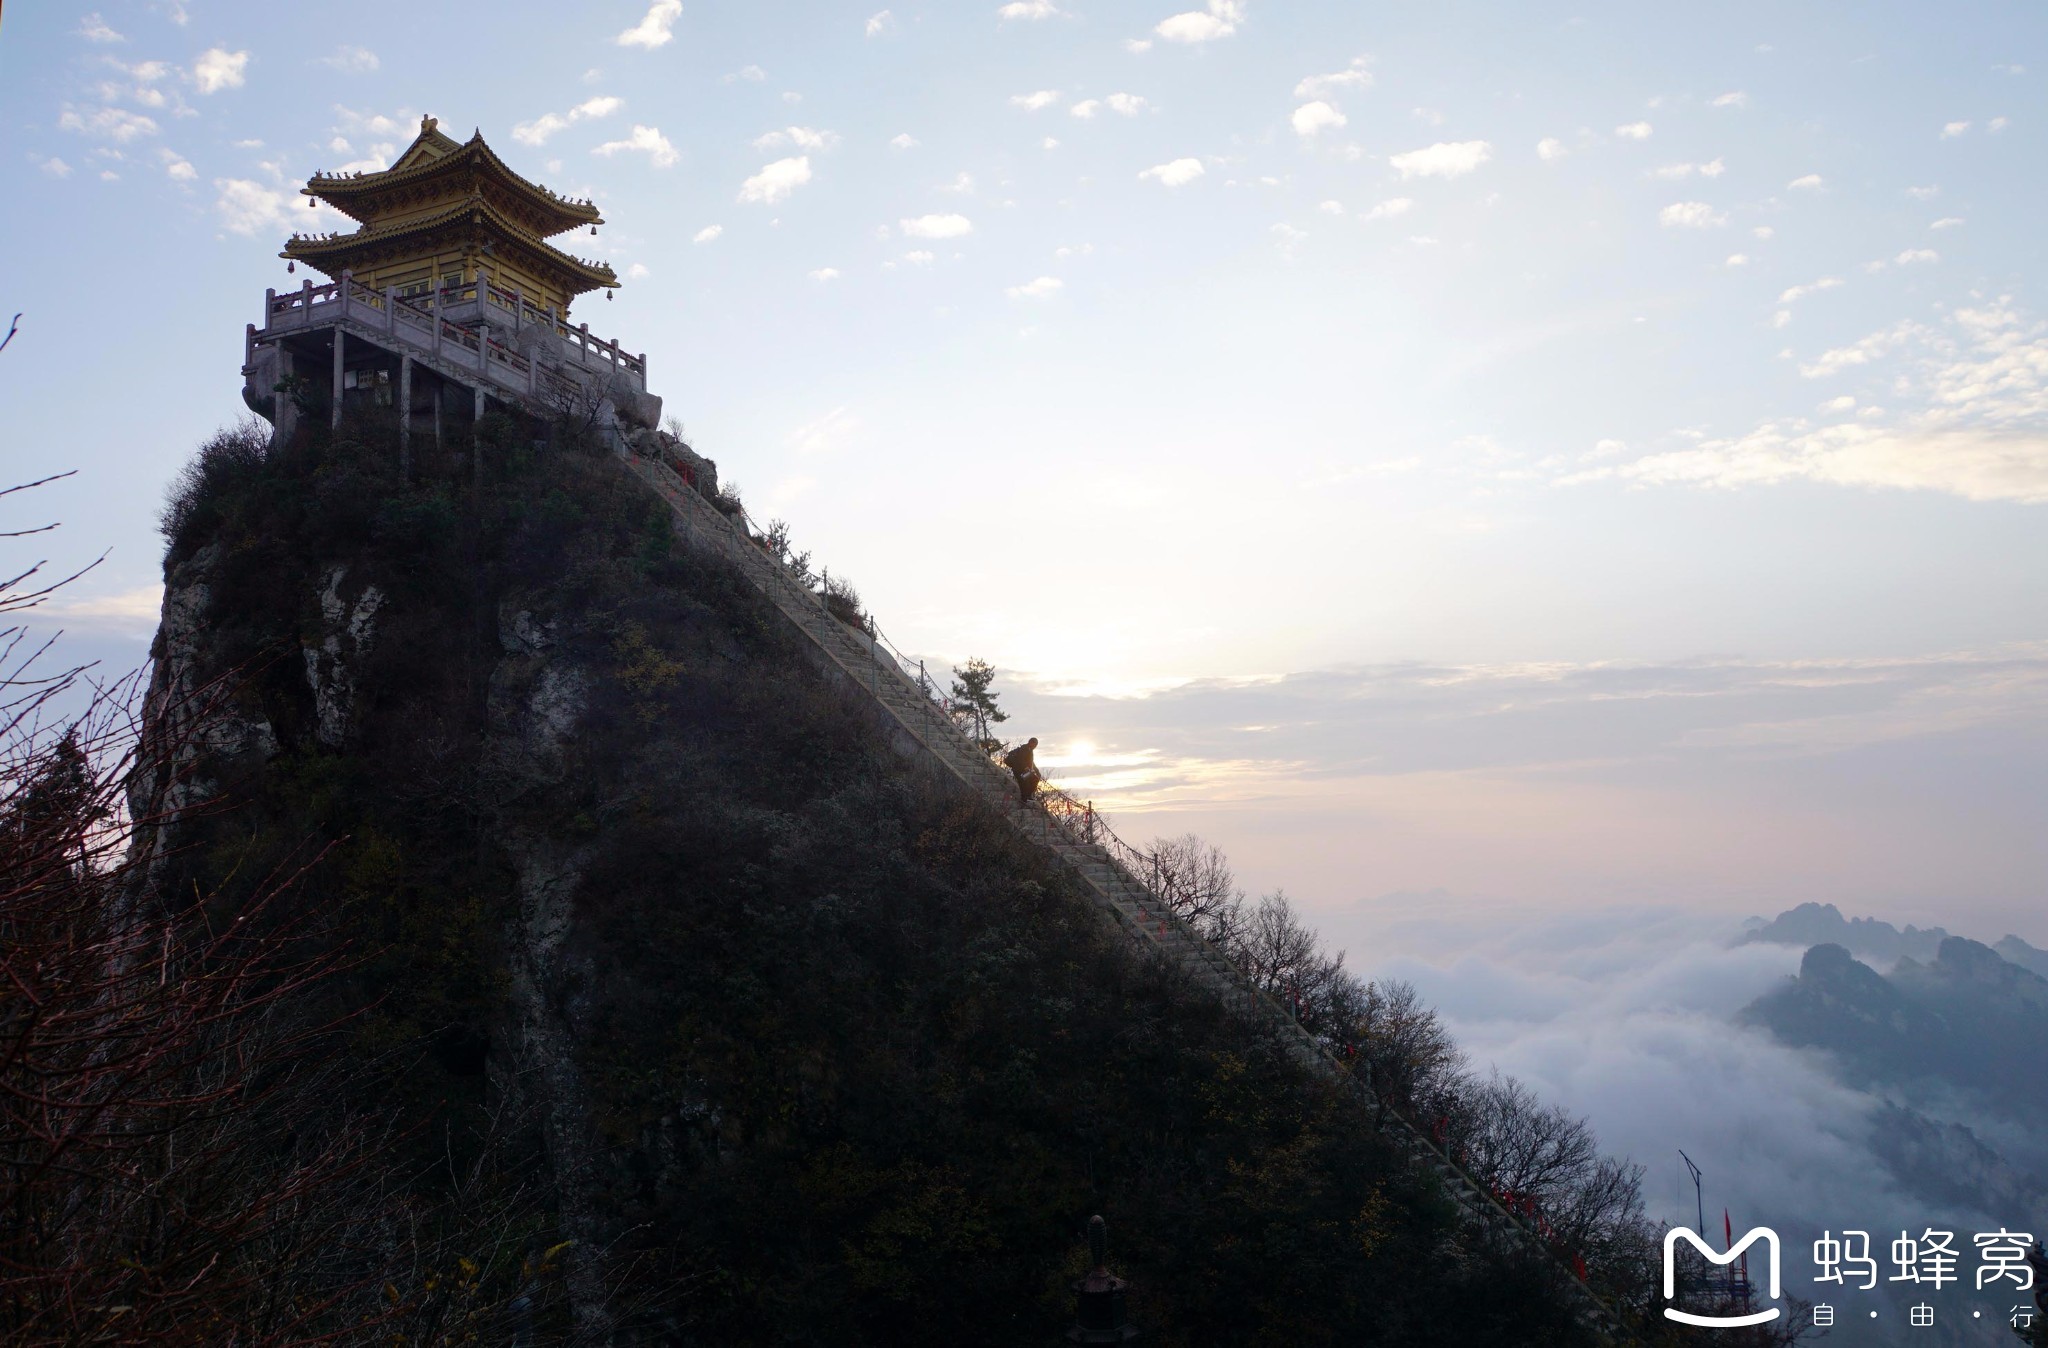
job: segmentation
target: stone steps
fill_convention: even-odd
[[[679,533],[735,561],[744,575],[855,684],[862,688],[947,771],[979,795],[1022,834],[1050,850],[1080,878],[1111,920],[1132,938],[1184,970],[1191,979],[1277,1037],[1293,1058],[1353,1091],[1413,1161],[1437,1174],[1467,1223],[1547,1250],[1536,1233],[1497,1201],[1401,1116],[1379,1110],[1367,1087],[1269,995],[1250,984],[1229,960],[1172,914],[1167,904],[1114,862],[1102,847],[1067,836],[1042,808],[1020,804],[1010,774],[984,756],[871,639],[838,620],[776,560],[663,465],[631,457],[626,465],[674,509]],[[1599,1337],[1618,1344],[1632,1341],[1609,1309],[1569,1274],[1566,1280],[1579,1291],[1580,1320]]]

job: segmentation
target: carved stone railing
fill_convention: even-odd
[[[451,345],[470,354],[481,371],[511,371],[522,385],[530,382],[531,357],[498,340],[509,333],[516,342],[528,327],[541,327],[562,344],[561,364],[595,375],[620,374],[645,390],[648,362],[645,354],[628,353],[617,341],[592,336],[586,323],[571,327],[552,310],[538,307],[517,293],[483,281],[451,284],[427,293],[406,296],[361,285],[345,272],[341,280],[317,284],[309,280],[297,291],[266,291],[263,327],[252,330],[252,342],[279,330],[326,326],[352,317],[373,328],[381,326],[394,335],[403,327],[414,341],[439,351]],[[481,319],[473,326],[453,321],[450,316]],[[500,314],[510,322],[493,321]]]

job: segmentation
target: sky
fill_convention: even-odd
[[[103,563],[48,610],[72,649],[120,665],[141,659],[158,602],[157,508],[196,443],[240,414],[240,347],[289,232],[342,226],[296,193],[313,171],[385,167],[429,113],[560,192],[596,200],[608,223],[563,244],[618,268],[620,292],[576,306],[595,332],[650,356],[650,385],[750,505],[856,586],[894,644],[937,669],[976,655],[996,663],[1013,733],[1040,735],[1054,778],[1105,807],[1132,841],[1194,828],[1227,848],[1246,882],[1334,915],[1381,896],[1440,890],[1556,913],[1641,903],[1724,917],[1830,900],[1848,911],[2048,944],[2048,530],[2048,296],[2043,287],[2045,13],[2033,5],[1284,4],[1271,0],[955,0],[945,3],[351,5],[345,26],[316,8],[198,0],[13,7],[0,31],[0,312],[23,314],[0,364],[5,477],[77,473],[11,505],[3,527],[62,520],[34,556]]]

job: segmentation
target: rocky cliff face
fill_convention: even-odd
[[[199,730],[177,764],[186,816],[157,833],[157,883],[170,894],[300,864],[323,845],[295,900],[359,958],[330,996],[354,1016],[348,1049],[376,1087],[351,1106],[389,1110],[430,1178],[482,1165],[536,1200],[515,1231],[477,1229],[473,1239],[567,1247],[557,1333],[595,1342],[924,1344],[1041,1343],[1064,1326],[1090,1213],[1107,1214],[1138,1315],[1159,1344],[1285,1341],[1579,1342],[1567,1309],[1506,1251],[1446,1251],[1452,1217],[1433,1187],[1402,1169],[1367,1124],[1168,973],[1136,962],[1050,867],[980,808],[909,768],[741,578],[679,550],[665,511],[603,455],[537,454],[507,427],[481,445],[414,451],[410,480],[377,432],[351,428],[269,449],[258,440],[214,445],[174,499],[152,707]]]

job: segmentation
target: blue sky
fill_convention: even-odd
[[[855,582],[896,642],[937,662],[986,655],[1067,778],[1116,808],[1133,835],[1197,826],[1230,848],[1247,880],[1326,906],[1432,885],[1551,904],[1650,898],[1745,911],[1820,897],[1895,918],[2019,929],[2042,899],[2048,670],[2048,299],[2042,292],[2044,15],[2031,6],[1527,6],[1148,2],[397,6],[306,7],[159,0],[14,10],[0,30],[0,307],[25,317],[0,366],[9,477],[77,467],[37,505],[66,522],[54,559],[112,554],[60,615],[80,648],[133,660],[151,620],[163,485],[200,437],[239,414],[239,348],[288,231],[335,225],[294,195],[313,170],[382,166],[429,112],[460,136],[475,127],[528,176],[600,203],[609,224],[568,243],[629,279],[579,316],[651,358],[652,384],[750,503]]]

